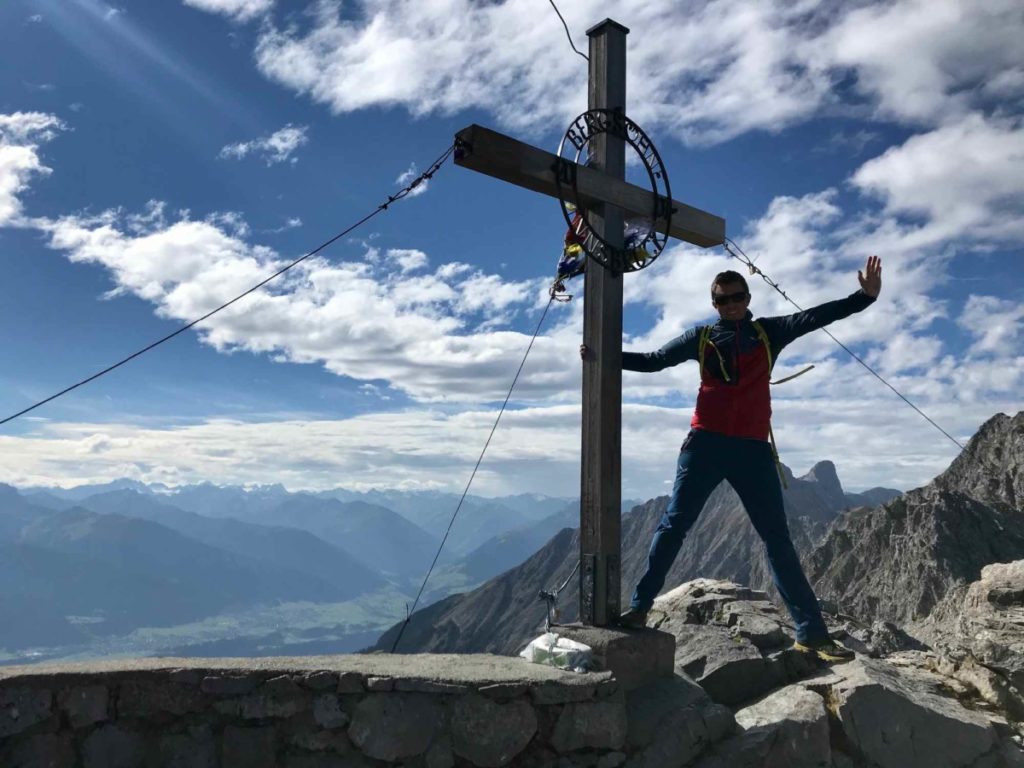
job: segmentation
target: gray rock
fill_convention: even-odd
[[[1024,698],[1019,690],[1014,686],[1001,674],[979,663],[969,655],[954,658],[944,657],[936,661],[935,666],[937,671],[967,685],[986,701],[1018,722],[1024,721]]]
[[[531,695],[535,703],[539,705],[551,705],[587,701],[594,698],[600,675],[610,675],[610,673],[591,673],[580,679],[578,684],[569,685],[559,682],[543,683],[531,688]],[[585,682],[591,680],[594,682]]]
[[[424,757],[425,768],[454,768],[455,764],[455,760],[454,755],[450,741],[447,737],[442,737],[434,741]]]
[[[778,621],[771,618],[753,613],[731,614],[729,624],[732,636],[745,639],[762,651],[777,649],[791,643],[792,639],[786,634]]]
[[[80,728],[104,721],[108,719],[108,707],[109,693],[107,687],[100,685],[92,686],[79,686],[61,691],[58,695],[58,704],[67,715],[72,728]]]
[[[351,672],[343,672],[338,677],[338,683],[337,692],[342,694],[351,693],[362,693],[365,689],[362,676],[357,673]]]
[[[967,591],[957,629],[957,638],[977,661],[1001,674],[1018,690],[1024,690],[1024,559],[1013,562],[991,564],[982,569],[980,579],[970,585]]]
[[[42,689],[20,688],[1,688],[0,693],[0,739],[18,733],[48,718],[51,712],[52,698],[50,691]]]
[[[199,670],[186,668],[180,668],[169,671],[168,677],[171,681],[180,684],[194,686],[199,684],[204,675]]]
[[[1024,412],[1019,412],[1012,417],[1001,413],[992,417],[979,428],[964,452],[960,454],[946,471],[936,479],[935,484],[944,489],[954,490],[991,504],[999,504],[1017,510],[1024,508]]]
[[[623,751],[631,755],[626,764],[630,768],[664,768],[689,764],[714,744],[720,741],[735,730],[736,726],[732,713],[726,708],[714,702],[698,684],[679,674],[626,693],[628,728],[626,747]]]
[[[284,764],[285,768],[371,768],[370,764],[357,754],[353,753],[342,756],[329,754],[297,755],[287,755]]]
[[[215,741],[209,726],[192,727],[187,733],[161,736],[158,741],[157,755],[161,768],[216,768],[218,764]]]
[[[246,719],[287,718],[309,709],[311,705],[310,693],[296,686],[293,688],[283,685],[273,689],[280,691],[279,696],[263,690],[246,696],[215,702],[214,708],[221,713]]]
[[[339,677],[337,673],[326,671],[319,671],[307,674],[302,677],[302,684],[306,687],[316,691],[319,691],[332,689],[337,690],[339,683]]]
[[[764,655],[748,639],[732,636],[726,627],[684,624],[677,627],[676,668],[698,682],[716,702],[728,705],[735,705],[762,695],[785,682],[784,670]]]
[[[470,690],[469,686],[465,685],[420,679],[405,679],[399,678],[394,681],[394,690],[398,691],[440,694],[460,694],[468,692]]]
[[[277,737],[276,729],[272,726],[256,727],[238,727],[229,725],[224,728],[222,739],[223,766],[246,766],[246,768],[273,768],[277,763],[276,757]]]
[[[566,705],[560,714],[550,741],[552,747],[561,754],[581,749],[607,749],[618,750],[624,745],[627,732],[626,708],[624,698],[621,694],[615,697],[599,701],[575,703]]]
[[[350,740],[369,757],[385,761],[395,761],[421,754],[427,750],[435,733],[443,723],[444,715],[441,703],[437,698],[426,694],[406,693],[390,693],[368,696],[357,706],[348,731]]]
[[[341,709],[339,699],[336,694],[323,694],[316,697],[313,702],[313,713],[316,723],[322,727],[328,729],[342,728],[350,721],[348,715]]]
[[[743,729],[743,733],[722,745],[715,754],[698,762],[695,768],[810,768],[829,768],[832,764],[828,719],[822,696],[799,686],[791,686],[779,690],[750,706],[736,712],[736,722]]]
[[[892,622],[882,621],[874,621],[870,628],[864,627],[851,627],[846,631],[846,635],[839,638],[845,645],[855,651],[875,658],[884,657],[904,650],[926,650],[927,646],[909,634]],[[850,638],[862,645],[858,646],[853,642],[849,642]]]
[[[366,691],[377,692],[388,692],[394,690],[394,680],[389,677],[377,677],[373,676],[367,678],[365,682]]]
[[[99,727],[86,738],[83,745],[83,768],[136,768],[141,764],[146,753],[144,738],[141,734],[125,730],[120,725],[108,724]]]
[[[480,695],[461,696],[455,700],[451,717],[452,748],[455,754],[483,768],[497,768],[508,764],[527,747],[537,730],[537,717],[532,706],[523,698],[504,703],[499,703]]]
[[[258,676],[250,674],[241,676],[219,676],[213,675],[204,677],[200,684],[200,690],[204,693],[216,696],[236,696],[251,693],[257,688],[259,681]]]
[[[180,715],[202,711],[206,705],[205,699],[194,687],[154,680],[129,680],[121,683],[118,692],[116,713],[118,718],[154,719],[161,715]]]
[[[347,735],[343,732],[319,731],[303,731],[293,734],[288,738],[291,744],[305,750],[317,752],[330,752],[336,754],[346,754],[352,751],[352,747]]]
[[[843,678],[831,686],[830,705],[837,714],[847,741],[868,760],[881,768],[959,768],[969,765],[996,747],[998,740],[996,732],[984,716],[966,709],[957,700],[940,695],[942,682],[938,677],[906,668],[898,669],[884,662],[867,659],[858,659],[843,665],[836,673]]]
[[[767,601],[767,594],[729,581],[703,578],[698,578],[683,584],[656,598],[648,623],[651,627],[675,634],[682,625],[718,623],[727,625],[725,607],[736,601]]]
[[[497,700],[507,700],[515,698],[522,695],[527,692],[528,686],[524,683],[497,683],[483,686],[478,689],[479,693]]]
[[[75,764],[75,755],[71,735],[67,733],[61,734],[46,733],[30,736],[15,743],[0,747],[0,764],[5,768],[64,768]]]

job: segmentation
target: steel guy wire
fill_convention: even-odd
[[[102,370],[20,411],[0,420],[2,425],[62,396],[110,372],[184,332],[247,296],[340,239],[388,208],[391,204],[404,198],[422,183],[430,179],[453,153],[455,148],[454,143],[423,173],[398,192],[390,196],[374,210],[344,230],[229,301],[181,327],[169,334]]]
[[[947,438],[963,451],[966,447],[953,437],[863,360],[825,328],[821,330],[843,349],[855,360],[886,386]],[[777,291],[787,301],[799,310],[804,311],[802,307],[787,295],[776,282],[769,277],[749,259],[739,246],[732,239],[727,237],[723,243],[725,250],[734,258],[746,264],[751,274],[759,275],[766,283]]]
[[[405,629],[408,625],[451,531],[456,518],[464,502],[473,481],[509,401],[529,354],[540,331],[541,327],[554,300],[553,296],[548,301],[543,311],[514,377],[478,459],[449,523],[447,529],[431,564],[415,598],[412,608],[407,610],[407,615],[399,630],[391,649],[392,654],[396,651]]]
[[[555,0],[548,0],[555,11],[562,23],[573,51],[589,62],[589,57],[578,50],[574,45],[570,31],[565,20],[554,1]]]

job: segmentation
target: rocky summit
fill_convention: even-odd
[[[1016,591],[1024,586],[1023,561],[995,569],[971,588],[971,597],[962,607],[966,638],[1006,666],[1005,686],[996,694],[991,683],[981,683],[943,653],[929,650],[893,626],[878,622],[869,626],[848,618],[830,616],[830,632],[858,654],[853,661],[829,666],[792,648],[793,628],[763,593],[731,582],[706,579],[691,581],[657,598],[647,625],[672,634],[676,638],[675,671],[677,678],[697,683],[709,698],[732,713],[732,724],[719,739],[709,739],[698,755],[686,745],[678,752],[678,738],[666,728],[631,765],[690,766],[697,768],[891,768],[1009,768],[1024,765],[1024,730],[1016,709],[1023,701],[1011,682],[1019,672],[1022,651]],[[971,630],[981,625],[996,633],[980,639]],[[653,697],[654,687],[633,691],[635,697]],[[989,611],[993,595],[1006,604]],[[717,712],[705,704],[705,715]]]

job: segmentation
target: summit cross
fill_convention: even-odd
[[[584,317],[583,342],[589,351],[583,360],[580,543],[580,620],[585,626],[613,626],[620,612],[621,510],[621,439],[622,275],[589,260],[584,275]],[[560,184],[559,174],[566,175],[565,159],[478,125],[472,125],[457,133],[456,164],[531,190],[568,201],[587,210],[591,230],[614,248],[623,248],[625,215],[649,216],[655,202],[670,207],[672,217],[654,220],[656,231],[706,248],[724,243],[725,219],[676,201],[652,200],[653,191],[625,182],[625,137],[611,130],[591,137],[588,165],[574,164],[568,170],[576,180],[571,190]],[[626,111],[626,36],[630,30],[608,18],[586,32],[589,38],[588,109]]]

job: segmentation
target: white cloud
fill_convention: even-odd
[[[813,59],[822,66],[848,69],[854,74],[858,91],[874,100],[881,116],[914,123],[937,124],[991,103],[979,86],[991,78],[1012,78],[1012,72],[1020,67],[1020,42],[1024,29],[1024,19],[1016,0],[902,0],[898,2],[873,3],[857,7],[843,15],[817,40]]]
[[[384,380],[414,398],[427,401],[478,402],[501,398],[529,339],[506,328],[517,312],[533,311],[544,287],[539,281],[508,282],[462,265],[446,265],[427,273],[428,257],[420,251],[393,249],[381,257],[355,261],[308,260],[263,289],[198,326],[200,338],[217,349],[269,353],[281,361],[323,364],[329,371],[364,381]],[[263,280],[285,264],[273,250],[246,242],[247,228],[236,214],[217,214],[201,222],[184,218],[169,222],[161,205],[152,203],[144,214],[133,216],[111,211],[92,218],[71,216],[51,221],[39,220],[35,223],[49,235],[49,246],[66,252],[70,261],[100,265],[109,271],[115,286],[108,296],[132,294],[152,303],[160,316],[185,321],[199,317]],[[572,384],[571,339],[551,336],[537,342],[530,362],[544,375],[524,376],[520,391],[524,399],[561,397]]]
[[[888,214],[925,217],[926,225],[918,233],[923,241],[933,243],[961,238],[988,240],[1024,240],[1024,127],[1017,121],[987,119],[977,113],[930,132],[912,136],[903,145],[892,148],[861,166],[852,177],[852,182],[861,190],[881,198]]]
[[[27,17],[26,22],[29,23],[41,23],[43,20],[43,16],[40,14],[34,14]]]
[[[221,14],[240,21],[248,21],[265,14],[273,8],[275,0],[183,0],[184,4],[203,11]]]
[[[974,339],[973,352],[994,354],[1002,357],[1013,356],[1019,353],[1024,347],[1021,342],[1024,337],[1024,305],[992,296],[980,296],[971,294],[968,298],[961,314],[957,320],[958,325],[967,330]]]
[[[281,129],[268,136],[255,139],[251,141],[227,145],[221,149],[219,156],[223,158],[242,159],[251,154],[257,154],[265,161],[268,166],[287,161],[294,163],[298,160],[291,156],[297,149],[308,142],[307,127],[288,124]]]
[[[415,409],[328,420],[274,420],[251,423],[225,419],[158,429],[130,424],[37,422],[25,436],[0,435],[0,481],[21,485],[71,485],[127,477],[173,485],[205,481],[227,484],[263,484],[269,476],[293,490],[344,487],[358,489],[380,487],[461,491],[498,412],[494,409],[474,409],[457,413]],[[948,465],[958,450],[908,408],[897,408],[886,390],[866,390],[863,385],[838,395],[776,400],[774,424],[783,461],[800,475],[821,459],[833,459],[847,489],[881,485],[903,488],[924,484]],[[580,411],[577,403],[506,411],[474,482],[472,493],[495,495],[533,490],[554,495],[578,495]],[[688,428],[688,410],[626,403],[623,410],[623,495],[645,498],[669,493],[678,447]],[[994,408],[1014,413],[1012,397],[998,402],[933,404],[929,413],[964,443]],[[856,386],[858,377],[839,371]]]
[[[22,212],[22,205],[18,195],[26,189],[32,176],[47,175],[51,170],[42,164],[38,152],[38,144],[51,139],[65,126],[56,116],[35,112],[18,112],[11,114],[0,114],[0,226],[19,224]]]
[[[506,125],[536,129],[559,125],[586,108],[586,70],[567,46],[560,23],[538,23],[536,4],[520,0],[484,5],[463,0],[432,4],[400,0],[371,0],[361,3],[359,12],[342,14],[340,3],[322,2],[308,27],[265,28],[256,49],[258,65],[267,76],[330,106],[337,113],[379,105],[402,105],[415,115],[482,107],[491,111]],[[826,72],[812,72],[799,60],[800,11],[783,2],[752,5],[732,0],[710,3],[698,9],[667,5],[658,7],[629,0],[606,7],[608,15],[630,19],[634,40],[644,40],[630,51],[634,116],[693,140],[723,139],[751,128],[777,129],[812,112],[830,87]],[[593,14],[582,1],[564,3],[563,13],[580,33]]]
[[[1020,91],[1021,71],[1018,49],[1024,26],[1014,0],[908,0],[842,5],[826,0],[748,2],[719,0],[698,4],[653,4],[639,0],[613,0],[602,7],[602,14],[629,21],[630,115],[647,128],[693,143],[720,142],[754,129],[775,132],[819,114],[852,109],[864,112],[863,100],[880,118],[933,126],[975,110],[991,111],[1005,106],[998,99]],[[480,4],[465,0],[429,4],[405,0],[364,0],[348,5],[324,0],[306,20],[289,17],[288,27],[264,26],[255,49],[258,67],[268,77],[342,113],[377,106],[402,106],[415,115],[481,108],[490,111],[503,125],[536,132],[563,125],[586,107],[586,69],[569,48],[557,18],[537,20],[542,11],[530,0]],[[567,0],[559,5],[584,49],[583,31],[593,18],[592,6],[581,0]]]
[[[429,258],[424,252],[414,249],[390,249],[387,253],[387,257],[398,266],[400,270],[403,274],[425,268],[429,262]]]
[[[32,145],[53,139],[58,132],[66,128],[63,122],[54,115],[36,112],[16,112],[12,114],[0,114],[0,141],[10,144],[23,143]]]

